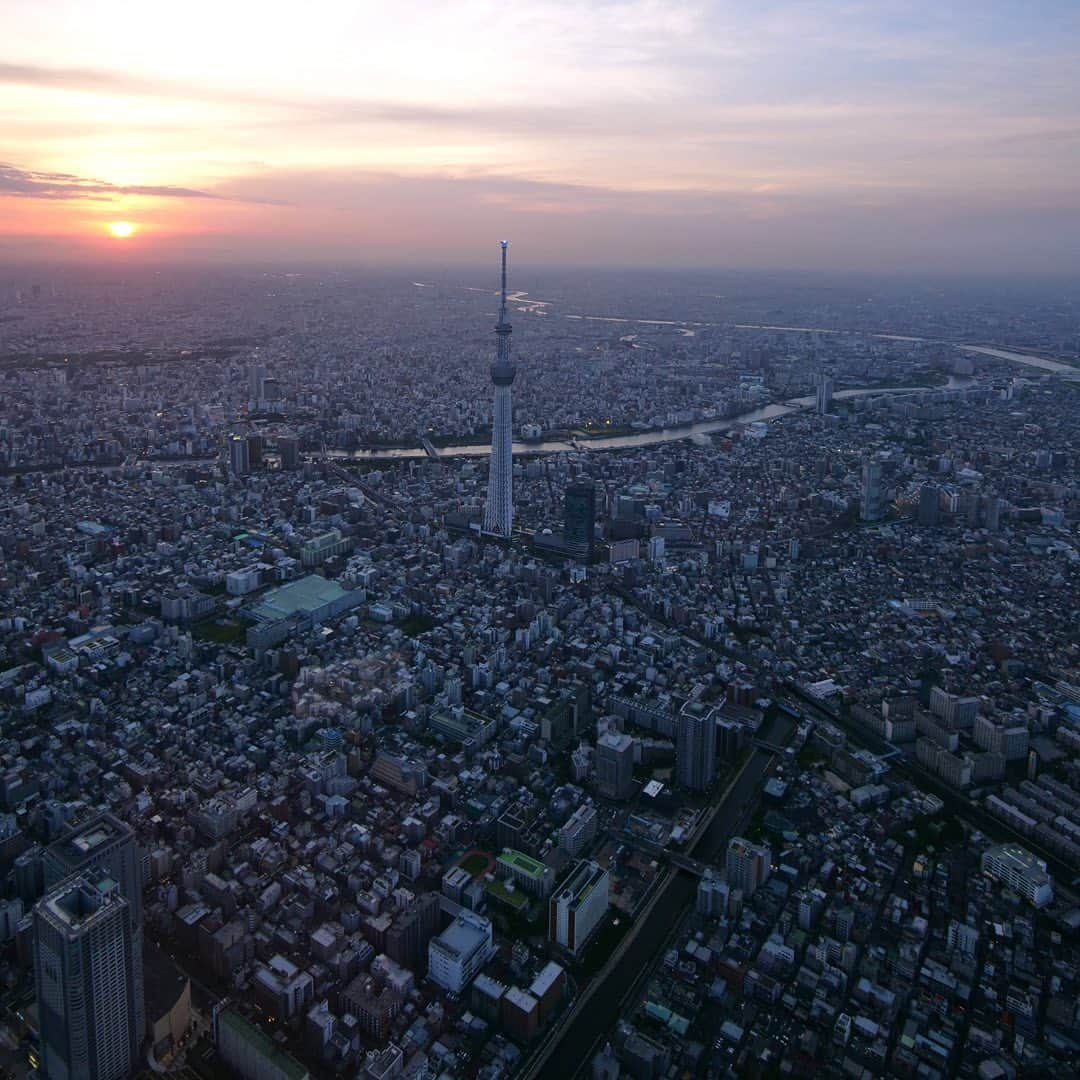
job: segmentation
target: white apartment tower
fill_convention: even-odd
[[[594,862],[583,860],[577,864],[573,871],[551,898],[549,908],[549,939],[578,956],[607,912],[609,876],[607,871]]]

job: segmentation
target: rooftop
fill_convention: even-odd
[[[434,940],[443,949],[458,955],[465,955],[473,952],[487,940],[488,935],[483,932],[477,924],[478,920],[459,916]]]
[[[541,878],[547,869],[543,863],[522,852],[509,848],[505,848],[497,861],[513,867],[531,877]]]
[[[290,1080],[307,1080],[309,1073],[298,1061],[283,1051],[262,1031],[232,1009],[227,1009],[221,1013],[218,1019],[219,1025],[224,1025],[246,1042],[253,1050],[264,1058]]]
[[[1009,864],[1015,870],[1033,881],[1050,880],[1045,863],[1021,846],[1014,843],[1008,843],[988,849],[986,856],[999,859]]]
[[[345,593],[337,584],[317,574],[311,574],[269,591],[256,603],[250,607],[249,611],[254,620],[267,622],[290,617],[298,613],[310,613],[341,598]]]
[[[169,1012],[176,1004],[188,983],[188,979],[176,967],[163,951],[151,942],[147,940],[144,944],[143,958],[145,975],[144,982],[147,1015],[152,1022]]]
[[[51,846],[50,851],[58,855],[69,865],[73,867],[81,865],[86,861],[92,859],[101,848],[109,843],[130,833],[129,828],[112,815],[105,812],[90,819]]]

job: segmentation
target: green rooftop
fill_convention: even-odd
[[[518,870],[533,878],[543,878],[546,868],[544,864],[528,855],[515,849],[504,848],[502,854],[498,857],[497,862],[505,864]]]
[[[297,1060],[282,1050],[261,1030],[232,1009],[227,1009],[219,1015],[218,1023],[226,1025],[271,1065],[291,1080],[308,1080],[310,1075],[307,1069]]]
[[[485,892],[495,900],[506,905],[519,912],[525,909],[529,903],[529,898],[520,891],[510,892],[503,883],[497,880],[487,880],[483,885]]]

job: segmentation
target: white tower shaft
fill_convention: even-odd
[[[512,443],[513,433],[511,388],[516,372],[509,355],[510,336],[512,329],[507,316],[506,299],[506,279],[507,241],[501,241],[502,265],[501,298],[498,322],[494,330],[497,336],[497,359],[490,369],[494,390],[494,403],[492,433],[492,447],[483,528],[485,532],[509,538],[512,534],[513,518],[512,477]]]

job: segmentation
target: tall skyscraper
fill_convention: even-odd
[[[820,375],[818,380],[816,390],[816,411],[820,414],[827,414],[830,410],[833,397],[833,378],[824,375]]]
[[[921,487],[918,508],[918,524],[922,526],[933,526],[938,524],[939,518],[939,490],[934,484],[925,484]]]
[[[591,561],[595,548],[595,519],[596,491],[594,483],[589,479],[571,485],[567,488],[564,498],[564,539],[568,552],[576,557]]]
[[[689,701],[683,708],[678,718],[676,757],[677,777],[680,784],[693,790],[700,790],[708,787],[715,777],[716,731],[715,715],[712,709],[695,701]]]
[[[73,875],[97,874],[102,871],[119,884],[120,891],[130,910],[133,929],[133,965],[134,1001],[140,1038],[144,1029],[143,1010],[143,967],[142,872],[140,856],[133,829],[108,812],[97,815],[71,830],[45,849],[43,858],[45,888],[50,889]]]
[[[229,459],[231,472],[237,476],[247,475],[250,471],[250,452],[247,439],[241,435],[232,435],[229,440]]]
[[[634,740],[627,734],[608,731],[598,738],[596,748],[596,764],[598,791],[608,799],[628,799],[633,792]]]
[[[490,370],[494,391],[492,443],[487,496],[483,525],[484,532],[509,538],[512,532],[513,518],[512,487],[512,410],[511,387],[517,372],[510,359],[510,337],[512,330],[507,314],[506,299],[507,295],[506,270],[508,240],[501,242],[501,299],[498,321],[495,328],[497,339],[497,358]]]
[[[879,462],[865,462],[862,469],[862,482],[860,516],[862,520],[870,522],[880,520],[884,514],[884,492],[882,476],[882,468]]]
[[[258,364],[251,364],[248,369],[249,383],[249,401],[254,408],[258,408],[264,398],[264,383],[267,377],[266,365]]]
[[[300,463],[299,450],[299,441],[295,435],[283,435],[278,437],[277,443],[280,456],[281,468],[285,470],[292,470],[298,468]]]
[[[40,1023],[42,1070],[47,1077],[95,1080],[121,1080],[138,1068],[142,1033],[141,979],[136,983],[135,926],[134,912],[121,894],[121,886],[106,873],[87,873],[68,878],[39,901],[33,912],[35,977]]]

